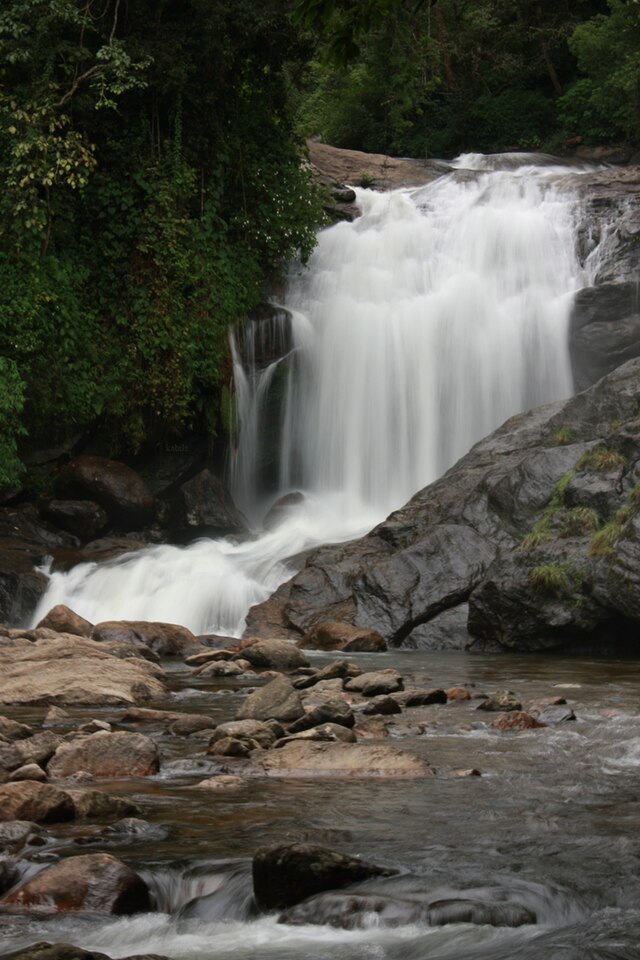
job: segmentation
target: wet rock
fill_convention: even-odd
[[[555,725],[559,723],[576,720],[576,716],[573,710],[567,703],[561,704],[531,705],[527,712],[541,723],[545,725]]]
[[[354,727],[355,719],[353,711],[347,700],[341,696],[334,696],[330,694],[325,697],[319,698],[314,702],[305,700],[303,705],[304,713],[300,718],[289,724],[288,729],[290,733],[297,733],[315,726],[327,723],[337,724],[349,728]]]
[[[60,707],[51,706],[47,711],[43,720],[43,728],[59,727],[72,725],[73,719],[69,713]]]
[[[111,648],[81,637],[62,634],[53,639],[20,643],[2,650],[4,665],[3,683],[0,687],[0,704],[46,704],[69,705],[135,703],[161,696],[167,691],[162,670],[148,661],[134,658],[121,659],[113,653]]]
[[[470,636],[467,629],[468,611],[468,603],[461,603],[436,614],[425,622],[419,624],[408,632],[402,643],[402,647],[424,650],[464,650],[470,641]]]
[[[41,830],[35,822],[22,820],[8,820],[10,821],[0,822],[0,850],[6,850],[11,849],[26,840],[31,835],[37,835]]]
[[[110,723],[96,719],[92,719],[78,727],[78,733],[85,734],[90,734],[98,732],[112,732],[112,726]]]
[[[300,696],[286,677],[277,677],[248,696],[238,713],[237,719],[246,719],[265,720],[274,719],[285,723],[294,721],[304,714],[304,710]]]
[[[343,650],[347,652],[377,652],[387,650],[387,645],[383,637],[375,630],[369,630],[356,627],[350,624],[334,621],[316,623],[303,637],[298,643],[301,648],[326,650]]]
[[[157,746],[151,739],[139,733],[118,732],[116,733],[98,733],[61,745],[48,765],[47,770],[51,778],[58,779],[66,777],[80,769],[85,770],[98,778],[107,778],[142,777],[154,775],[159,770],[159,758]]]
[[[27,780],[42,782],[46,782],[48,778],[44,770],[36,763],[29,763],[20,767],[12,772],[9,778],[10,782],[15,782]]]
[[[140,539],[135,539],[131,536],[110,536],[100,538],[84,545],[82,549],[68,550],[57,549],[53,555],[52,572],[67,571],[80,563],[103,563],[148,547],[148,543]]]
[[[246,784],[246,780],[242,777],[231,775],[219,775],[202,781],[194,786],[201,789],[225,791],[238,789]]]
[[[400,699],[401,704],[406,708],[438,704],[445,704],[447,701],[447,696],[444,690],[436,688],[425,690],[413,689],[406,691]]]
[[[383,739],[389,736],[387,725],[381,718],[368,718],[364,720],[360,720],[354,729],[359,739],[371,739],[376,740]]]
[[[286,640],[264,639],[244,647],[241,652],[242,658],[248,660],[253,667],[260,669],[271,669],[283,672],[292,671],[302,667],[309,667],[309,661],[294,644]]]
[[[98,853],[67,858],[42,871],[5,897],[2,903],[34,912],[52,912],[87,911],[117,915],[129,915],[152,909],[148,887],[140,876],[119,860],[107,854]]]
[[[425,761],[411,754],[390,747],[365,744],[321,743],[313,742],[293,742],[276,751],[270,751],[256,762],[266,776],[277,778],[300,778],[313,779],[317,777],[341,779],[414,779],[432,776],[434,771]]]
[[[48,628],[58,633],[62,633],[87,637],[91,636],[93,625],[88,621],[63,604],[59,604],[52,608],[38,624],[37,628]]]
[[[347,691],[359,693],[367,697],[391,694],[404,688],[402,677],[397,670],[390,668],[384,670],[366,673],[345,681],[344,688]]]
[[[232,661],[227,661],[217,660],[213,662],[205,664],[194,671],[193,675],[200,678],[217,677],[233,677],[242,675],[245,671],[243,665]]]
[[[42,516],[60,528],[86,541],[96,538],[106,527],[108,523],[108,514],[99,504],[89,500],[51,500],[42,511]]]
[[[122,463],[101,457],[84,455],[75,458],[66,465],[57,477],[56,490],[59,496],[65,499],[88,499],[97,503],[105,509],[111,521],[125,529],[139,529],[154,518],[155,508],[154,498],[144,481],[137,472]]]
[[[277,742],[275,747],[282,748],[291,742],[302,741],[316,741],[331,742],[354,743],[357,741],[357,737],[353,730],[339,724],[333,723],[324,723],[287,736]]]
[[[363,713],[367,715],[390,715],[402,713],[402,708],[396,699],[390,696],[379,696],[373,698],[372,701],[365,706]]]
[[[20,874],[15,861],[5,857],[0,857],[0,898],[18,882],[20,878]]]
[[[352,662],[344,660],[338,660],[318,670],[307,676],[296,678],[293,682],[296,689],[306,689],[322,683],[327,680],[340,679],[347,679],[359,676],[363,672],[359,666]]]
[[[257,743],[262,748],[267,749],[273,745],[277,738],[284,735],[284,729],[278,724],[271,724],[252,719],[245,719],[221,724],[216,728],[211,739],[211,744],[226,738],[235,738],[241,740],[251,740]]]
[[[298,491],[282,496],[274,502],[263,519],[263,530],[270,531],[274,529],[287,519],[294,509],[305,500],[304,494]]]
[[[125,838],[142,842],[155,842],[163,840],[167,837],[169,832],[166,827],[157,824],[153,824],[145,820],[135,817],[126,817],[115,822],[104,828],[102,832],[104,836],[121,838]]]
[[[478,710],[499,712],[518,711],[522,711],[522,704],[515,694],[510,691],[498,691],[480,703],[477,708]]]
[[[295,844],[258,849],[254,856],[252,866],[254,894],[259,907],[266,910],[279,909],[296,904],[309,897],[324,890],[336,889],[377,876],[393,876],[397,871],[358,860],[327,848],[308,844]]]
[[[623,363],[640,355],[640,303],[638,283],[633,281],[602,283],[583,288],[575,295],[570,322],[569,344],[576,389],[584,390]]]
[[[480,770],[476,768],[468,768],[466,769],[456,769],[451,771],[449,775],[451,778],[458,779],[472,777],[479,777],[482,775]]]
[[[244,758],[249,756],[252,750],[259,749],[259,744],[249,738],[245,738],[241,739],[233,737],[224,737],[212,743],[208,749],[207,753],[213,756],[233,757]]]
[[[212,718],[205,715],[201,715],[193,714],[180,717],[169,723],[168,730],[172,735],[186,737],[198,732],[214,728],[216,725]]]
[[[5,746],[0,745],[0,770],[13,771],[27,764],[45,764],[53,755],[64,739],[50,731],[45,731],[27,738],[15,741]]]
[[[184,659],[185,664],[193,668],[199,668],[215,662],[231,660],[234,655],[235,651],[228,649],[223,649],[219,650],[208,650],[186,656]]]
[[[41,823],[63,822],[74,818],[75,812],[72,800],[67,793],[55,787],[32,780],[0,785],[0,821],[26,820]]]
[[[468,689],[461,687],[453,687],[446,690],[446,697],[447,701],[466,701],[471,699],[471,695]]]
[[[96,624],[91,635],[93,640],[102,643],[118,642],[144,646],[148,647],[160,656],[181,656],[188,650],[197,646],[197,640],[193,634],[188,628],[174,624],[156,622],[136,621],[107,621]]]
[[[74,787],[65,786],[65,791],[71,799],[76,819],[91,820],[133,816],[141,812],[139,806],[131,799],[104,793],[100,791]]]
[[[0,716],[0,735],[7,740],[12,741],[24,739],[33,736],[33,729],[29,726],[4,716]]]
[[[504,732],[513,731],[517,731],[540,728],[547,725],[540,721],[528,713],[520,711],[511,711],[511,712],[498,715],[492,724],[493,728]]]
[[[513,902],[505,903],[491,903],[480,900],[464,899],[449,899],[430,903],[428,910],[428,923],[433,926],[441,926],[454,923],[470,923],[484,925],[514,927],[536,923],[536,917],[535,913],[522,905]]]
[[[68,944],[53,944],[41,942],[5,956],[5,960],[111,960],[107,955],[94,951],[90,951]],[[132,956],[122,960],[169,960],[169,958],[150,954]]]
[[[208,469],[204,469],[195,476],[181,485],[169,508],[169,524],[174,531],[183,535],[196,536],[208,535],[217,536],[247,532],[247,520],[236,507],[228,491],[219,479]]]
[[[278,918],[279,923],[294,925],[319,924],[347,930],[370,928],[374,916],[376,925],[385,928],[426,922],[427,909],[425,904],[403,900],[385,895],[329,892],[310,897],[301,903],[287,909]]]

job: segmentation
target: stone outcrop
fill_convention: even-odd
[[[634,641],[640,616],[640,443],[640,359],[627,362],[580,395],[515,416],[477,445],[451,469],[362,539],[311,551],[304,568],[264,603],[250,610],[247,631],[299,638],[319,622],[340,619],[360,628],[379,630],[390,645],[419,646],[430,644],[428,627],[449,613],[458,644],[483,649],[537,650],[588,644],[620,646]],[[461,627],[468,610],[467,629]]]
[[[136,657],[134,648],[98,643],[83,637],[67,634],[52,634],[48,637],[36,640],[0,638],[0,650],[3,660],[3,681],[0,687],[0,704],[46,704],[69,705],[94,704],[134,704],[161,696],[166,692],[163,671],[153,663]]]

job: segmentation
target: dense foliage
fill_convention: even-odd
[[[310,253],[321,208],[300,165],[281,65],[305,62],[307,47],[289,21],[287,4],[275,0],[133,0],[6,0],[0,12],[0,307],[0,484],[17,477],[16,439],[25,424],[32,443],[55,442],[96,423],[119,453],[175,435],[198,417],[215,417],[215,394],[226,358],[226,328],[260,299],[265,273],[277,271],[297,252]]]
[[[468,150],[490,151],[562,145],[567,139],[580,138],[586,143],[640,141],[640,4],[635,0],[360,0],[298,0],[296,10],[301,22],[322,37],[300,108],[304,130],[339,146],[420,156],[445,156]]]

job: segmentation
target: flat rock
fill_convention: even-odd
[[[101,732],[61,745],[46,768],[50,777],[57,779],[66,778],[78,770],[83,770],[98,778],[116,778],[143,777],[155,774],[159,768],[159,756],[156,744],[149,738],[141,734],[125,732],[107,733]]]
[[[270,752],[258,760],[254,769],[260,768],[265,775],[276,778],[295,778],[378,779],[414,779],[432,776],[434,771],[425,761],[412,754],[386,746],[370,744],[355,744],[308,742],[292,742],[279,750]]]
[[[42,871],[2,899],[4,904],[32,911],[49,913],[77,911],[123,915],[128,915],[149,910],[151,903],[148,887],[140,876],[116,858],[104,853],[98,853],[67,858]]]

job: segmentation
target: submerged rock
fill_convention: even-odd
[[[416,779],[433,776],[434,772],[427,762],[412,754],[386,746],[369,744],[334,743],[296,741],[289,743],[277,751],[271,751],[259,759],[253,769],[254,775],[259,770],[268,777],[281,778],[326,778],[360,780],[365,779]]]
[[[267,910],[280,909],[300,902],[321,891],[340,888],[373,877],[385,877],[394,875],[398,871],[365,862],[324,847],[308,844],[295,844],[258,849],[254,856],[252,866],[254,894],[259,907]]]

